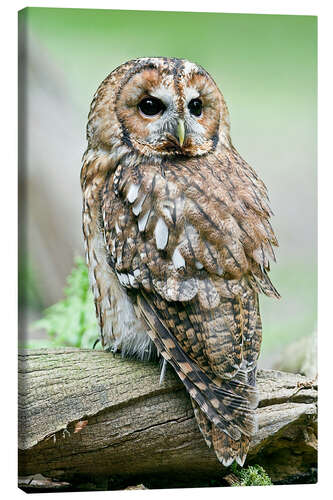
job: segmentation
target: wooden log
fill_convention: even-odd
[[[207,447],[196,424],[189,398],[182,384],[172,370],[168,368],[164,382],[159,385],[159,365],[152,363],[143,363],[104,352],[69,348],[54,350],[28,350],[19,352],[19,476],[41,474],[53,480],[74,482],[78,478],[127,478],[135,484],[142,483],[149,477],[168,478],[170,485],[222,477],[227,471],[217,460],[213,451]],[[258,413],[259,429],[252,442],[246,464],[260,463],[275,482],[285,482],[296,476],[302,479],[311,473],[317,462],[317,388],[315,383],[300,375],[269,370],[259,370],[257,379],[260,398]]]

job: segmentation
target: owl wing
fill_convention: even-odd
[[[120,166],[108,178],[103,189],[101,206],[105,241],[108,250],[110,263],[123,286],[136,295],[137,309],[150,328],[152,339],[163,356],[175,369],[192,398],[196,417],[207,443],[213,445],[219,459],[226,465],[235,459],[242,463],[245,458],[249,440],[255,429],[254,408],[256,404],[256,392],[251,382],[260,348],[261,333],[257,294],[260,290],[270,295],[278,295],[266,274],[275,241],[268,220],[269,214],[263,186],[252,171],[248,170],[242,182],[243,169],[236,173],[234,159],[207,156],[204,163],[193,159],[160,165]],[[231,161],[231,168],[226,176],[225,169]]]

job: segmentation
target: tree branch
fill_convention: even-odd
[[[226,471],[205,443],[196,424],[189,398],[182,384],[169,367],[163,384],[159,385],[159,367],[155,364],[129,360],[101,351],[70,349],[53,350],[27,350],[19,353],[19,476],[38,474],[63,481],[70,481],[78,477],[109,477],[138,478],[141,483],[147,476],[169,477],[175,482],[200,478],[205,479],[221,477]],[[301,375],[261,369],[258,374],[260,401],[258,410],[259,430],[252,442],[247,462],[262,464],[273,481],[284,482],[295,476],[305,477],[316,464],[317,386]]]

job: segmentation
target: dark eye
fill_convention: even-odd
[[[193,99],[189,102],[188,107],[190,111],[190,113],[198,117],[199,116],[201,115],[202,111],[202,107],[203,107],[201,99],[197,98]]]
[[[160,99],[153,97],[148,97],[141,100],[138,105],[139,108],[143,114],[149,116],[153,116],[159,114],[160,112],[165,110],[165,107],[163,103]]]

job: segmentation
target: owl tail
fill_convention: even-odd
[[[248,374],[241,368],[234,377],[228,380],[215,377],[214,382],[198,364],[193,361],[182,348],[178,341],[153,310],[153,303],[138,295],[138,305],[143,316],[150,328],[149,334],[164,359],[168,361],[175,370],[190,395],[201,431],[208,445],[213,446],[218,459],[227,467],[235,460],[240,464],[244,463],[249,444],[249,439],[256,431],[255,409],[258,401],[257,391],[254,386],[249,383]]]
[[[193,398],[191,398],[192,405],[197,423],[207,445],[213,448],[218,459],[225,467],[229,467],[235,460],[241,467],[244,464],[250,444],[250,438],[244,434],[240,435],[239,439],[233,439],[225,432],[224,432],[209,420],[200,408]]]

